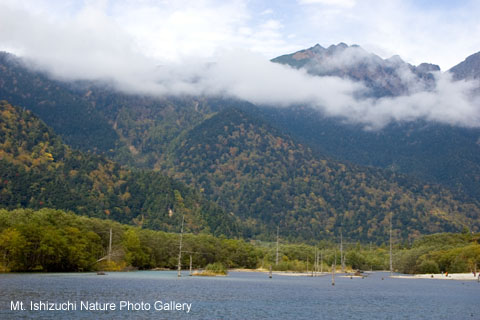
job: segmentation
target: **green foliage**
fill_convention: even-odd
[[[290,113],[256,108],[244,102],[229,99],[197,98],[156,98],[118,93],[106,86],[90,83],[69,84],[51,80],[46,75],[30,71],[12,56],[2,53],[0,57],[0,96],[32,110],[64,137],[65,141],[80,149],[108,155],[122,163],[165,172],[199,191],[198,193],[171,179],[150,171],[128,170],[103,158],[80,154],[67,148],[43,124],[23,123],[33,115],[16,110],[24,119],[2,122],[12,135],[2,141],[2,152],[0,156],[0,205],[6,208],[27,207],[31,208],[54,207],[98,217],[108,216],[119,221],[159,230],[176,231],[184,213],[187,218],[187,231],[274,240],[276,225],[281,225],[281,236],[292,242],[337,236],[341,226],[346,238],[379,243],[387,241],[388,215],[393,212],[394,235],[397,239],[412,240],[423,234],[447,231],[459,231],[466,225],[473,231],[478,231],[480,207],[477,197],[472,200],[435,185],[426,184],[397,173],[398,168],[423,178],[435,175],[434,181],[457,186],[460,192],[478,192],[478,155],[476,144],[478,133],[455,130],[453,141],[463,141],[460,150],[443,143],[451,131],[422,126],[420,130],[407,126],[401,130],[393,129],[389,139],[375,132],[365,132],[356,127],[345,133],[345,126],[335,126],[329,119],[318,122],[318,115],[307,112]],[[310,149],[307,145],[347,160],[372,166],[391,167],[391,172],[334,161],[323,154]],[[287,135],[288,130],[304,137],[301,144]],[[282,129],[276,129],[262,120],[262,116]],[[427,133],[429,137],[426,142],[420,139]],[[414,146],[414,153],[419,157],[413,157],[410,146]],[[345,156],[354,149],[352,157]],[[175,196],[175,189],[182,197]]]
[[[402,249],[396,256],[395,263],[396,269],[404,273],[429,273],[448,272],[452,273],[471,272],[480,264],[480,245],[479,243],[480,235],[474,235],[462,233],[456,234],[437,234],[423,237],[416,241],[411,249]]]
[[[172,172],[175,177],[202,190],[206,196],[245,221],[248,232],[243,236],[272,240],[279,224],[282,237],[292,241],[303,241],[318,238],[327,239],[338,234],[341,227],[349,239],[371,240],[380,243],[386,240],[389,223],[388,217],[392,212],[395,237],[404,239],[417,237],[421,234],[432,233],[448,230],[460,231],[466,224],[477,230],[479,226],[480,204],[476,201],[461,203],[447,190],[437,186],[427,185],[400,174],[341,163],[316,155],[309,149],[243,110],[232,108],[221,111],[214,116],[206,120],[189,132],[175,150]]]
[[[123,247],[126,251],[125,259],[127,264],[136,266],[143,269],[146,268],[151,267],[149,264],[149,256],[148,252],[150,248],[146,247],[142,247],[138,233],[138,231],[134,229],[129,229],[124,234]]]
[[[259,110],[268,119],[306,144],[327,154],[333,158],[366,166],[374,166],[411,175],[428,182],[441,184],[455,190],[460,197],[468,196],[478,199],[480,195],[480,150],[477,145],[480,130],[476,128],[466,128],[422,120],[401,122],[394,122],[379,130],[365,130],[365,126],[346,123],[342,120],[323,116],[318,110],[302,106],[290,108],[263,108]],[[304,67],[315,76],[321,73],[359,80],[372,89],[371,93],[377,96],[396,94],[406,89],[402,85],[402,81],[377,81],[383,77],[395,77],[395,72],[381,73],[381,65],[374,71],[364,65],[357,65],[347,69],[327,70],[318,67],[318,62],[325,57],[314,48],[310,48],[304,59],[294,59],[295,54],[289,54],[273,59],[272,61],[298,68]],[[417,67],[411,70],[432,85],[432,74],[424,73]],[[469,68],[469,73],[474,69]]]
[[[89,270],[96,260],[94,256],[102,254],[102,249],[99,243],[100,239],[98,235],[82,226],[82,219],[59,211],[45,209],[37,212],[22,209],[13,211],[0,210],[0,258],[3,264],[8,270],[17,271],[68,271]]]
[[[459,272],[470,272],[475,269],[476,265],[480,264],[480,245],[477,243],[475,243],[470,245],[462,247],[443,250],[435,251],[426,255],[438,263],[439,266],[442,271],[447,271],[452,273]]]
[[[177,264],[179,235],[124,225],[112,221],[86,217],[51,209],[43,209],[36,211],[29,209],[19,209],[8,211],[0,208],[0,271],[86,271],[102,269],[119,270],[126,266],[142,269],[159,268],[176,268]],[[213,263],[234,268],[255,268],[265,252],[243,241],[215,237],[203,234],[198,235],[184,234],[184,250],[192,253],[194,267],[201,268]],[[107,261],[110,227],[113,235],[111,261]],[[184,254],[182,263],[185,267],[189,262],[188,254]]]
[[[307,266],[306,261],[301,261],[296,259],[294,260],[284,260],[280,261],[278,265],[274,265],[272,270],[279,271],[289,271],[300,272],[304,272],[307,270]],[[310,271],[311,269],[311,263],[310,265]]]
[[[207,265],[204,270],[209,273],[217,274],[226,275],[228,272],[226,268],[223,264],[216,262],[217,263],[212,263]]]
[[[0,253],[3,253],[2,262],[0,265],[0,272],[3,272],[13,270],[20,268],[20,262],[22,258],[23,251],[27,245],[26,239],[22,235],[18,230],[11,228],[7,228],[0,233]]]
[[[17,209],[9,211],[0,208],[0,271],[69,271],[120,270],[128,266],[140,269],[163,268],[177,268],[179,234],[168,233],[124,225],[112,221],[87,217],[52,209],[43,209],[35,211],[30,209]],[[182,266],[188,266],[191,254],[194,268],[204,268],[209,265],[216,270],[223,270],[227,268],[268,268],[271,264],[275,270],[304,271],[313,269],[315,247],[302,244],[281,244],[279,265],[275,266],[275,245],[271,243],[252,243],[204,234],[195,235],[186,233],[183,240]],[[468,235],[470,241],[462,241],[467,235],[459,234],[442,234],[423,238],[410,249],[395,249],[394,266],[397,271],[408,273],[417,273],[442,271],[455,272],[468,272],[474,270],[480,259],[480,235]],[[348,268],[368,270],[385,270],[388,266],[388,251],[381,247],[368,247],[357,244],[345,246],[346,264]],[[340,252],[335,244],[324,243],[318,247],[318,253],[322,253],[323,270],[327,272],[332,264],[340,265]],[[113,235],[111,261],[108,261],[109,233],[110,228]]]
[[[64,145],[58,137],[29,111],[23,111],[4,102],[0,102],[0,189],[0,207],[12,209],[18,207],[34,208],[51,207],[73,211],[77,213],[102,218],[110,218],[124,223],[128,223],[159,230],[177,231],[180,224],[182,215],[186,215],[186,229],[193,232],[206,231],[213,233],[234,236],[238,234],[238,227],[234,218],[226,213],[217,206],[203,199],[200,194],[180,183],[159,173],[145,170],[133,170],[121,166],[100,156],[95,156],[75,151]]]
[[[356,251],[349,251],[346,255],[346,260],[353,269],[357,269],[362,270],[369,269],[370,266],[368,265],[367,261],[363,255]]]
[[[431,260],[423,260],[419,265],[418,267],[419,273],[425,274],[426,273],[432,273],[437,274],[435,273],[440,273],[440,269],[438,265],[435,261]]]
[[[290,271],[305,272],[307,269],[307,260],[308,262],[308,270],[312,271],[315,261],[315,247],[303,244],[281,244],[279,250],[279,263],[275,266],[275,246],[267,246],[268,250],[265,255],[261,266],[267,270],[271,264],[274,270],[281,271]],[[348,245],[344,244],[344,251],[346,266],[351,269],[370,270],[386,270],[388,263],[388,252],[384,249],[380,247],[369,247],[358,244],[354,245]],[[317,250],[319,266],[318,270],[328,271],[334,263],[338,266],[341,266],[340,251],[336,244],[327,242],[317,244]],[[323,268],[320,268],[320,263],[323,263]]]
[[[76,148],[98,152],[107,152],[112,149],[125,147],[105,117],[96,109],[95,105],[84,99],[77,93],[69,83],[51,80],[45,74],[28,70],[20,59],[6,53],[0,52],[0,96],[0,100],[7,100],[16,105],[21,105],[27,107],[41,118],[57,132],[61,132],[66,142]]]

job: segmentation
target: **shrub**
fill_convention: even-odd
[[[435,261],[431,260],[423,260],[418,267],[418,271],[421,273],[440,273],[440,269],[438,265]]]
[[[216,262],[217,263],[212,263],[207,265],[205,268],[206,273],[210,273],[226,275],[228,272],[226,268],[222,263]]]

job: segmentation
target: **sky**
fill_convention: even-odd
[[[97,28],[111,28],[112,33],[129,35],[139,51],[151,57],[167,61],[178,61],[185,56],[210,56],[219,50],[241,48],[259,53],[270,59],[279,55],[310,47],[318,43],[323,46],[340,43],[356,44],[385,58],[397,54],[412,64],[427,62],[438,64],[445,70],[464,60],[469,55],[480,51],[480,19],[476,16],[480,10],[480,1],[464,0],[387,0],[296,0],[274,1],[236,0],[231,1],[179,0],[114,0],[73,0],[0,0],[0,8],[10,8],[3,13],[15,10],[55,25],[60,28],[83,23],[86,31]],[[0,41],[0,49],[21,52],[27,44],[17,41]],[[0,33],[11,32],[7,25]],[[32,25],[32,33],[41,32]],[[19,25],[26,20],[18,20]]]
[[[419,118],[466,126],[480,126],[479,97],[472,99],[471,93],[476,84],[465,82],[453,83],[447,74],[437,74],[437,87],[431,92],[415,92],[408,96],[392,99],[357,99],[358,93],[366,90],[362,84],[334,77],[312,77],[304,72],[271,63],[269,59],[319,44],[325,47],[342,42],[357,45],[384,58],[399,55],[406,61],[415,65],[425,62],[437,64],[445,71],[480,49],[480,19],[476,16],[480,10],[480,1],[466,0],[449,1],[405,0],[298,0],[272,1],[238,0],[227,1],[207,0],[0,0],[0,49],[28,59],[33,67],[46,71],[54,77],[62,79],[99,79],[113,81],[121,90],[161,95],[168,94],[214,95],[223,94],[256,103],[283,106],[294,104],[309,104],[320,109],[325,114],[361,123],[370,128],[379,128],[392,121],[409,121]]]

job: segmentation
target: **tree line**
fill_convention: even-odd
[[[173,269],[177,268],[180,233],[171,233],[151,230],[123,224],[109,220],[79,216],[71,212],[45,208],[40,210],[24,209],[6,210],[0,208],[0,271],[45,272],[65,272],[107,270],[123,270],[127,268],[144,269]],[[282,243],[279,248],[279,261],[276,265],[276,247],[274,242],[248,241],[240,239],[229,239],[223,236],[217,237],[201,232],[197,234],[186,233],[183,238],[182,266],[188,266],[191,255],[194,268],[203,268],[209,264],[219,263],[228,268],[268,269],[271,265],[276,270],[304,271],[313,269],[316,253],[321,259],[323,271],[329,271],[332,265],[341,266],[342,255],[337,242],[323,240],[311,245],[302,244]],[[394,266],[396,271],[407,273],[456,272],[472,272],[480,258],[480,234],[465,233],[449,233],[424,236],[410,245],[396,245],[394,252]],[[343,252],[344,260],[348,269],[375,270],[388,270],[389,253],[386,244],[379,245],[355,243],[345,243]],[[112,230],[112,249],[109,253],[110,230]]]

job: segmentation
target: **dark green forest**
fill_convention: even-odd
[[[430,185],[398,173],[338,162],[315,154],[310,148],[295,141],[247,112],[234,108],[221,111],[189,132],[175,150],[172,168],[169,172],[172,176],[198,188],[225,209],[234,212],[247,222],[253,236],[275,233],[277,224],[285,237],[293,241],[338,237],[340,229],[350,239],[381,242],[386,239],[390,213],[396,235],[404,239],[413,239],[419,235],[444,231],[459,231],[466,227],[478,230],[479,203],[475,201],[465,202],[459,201],[451,191],[438,185]]]
[[[233,236],[262,239],[273,239],[276,226],[280,226],[282,236],[294,242],[336,238],[341,228],[348,239],[382,242],[386,239],[388,218],[392,214],[395,234],[402,239],[413,239],[421,234],[445,231],[459,231],[466,227],[477,230],[479,208],[477,202],[461,203],[447,189],[421,183],[400,174],[341,163],[328,159],[318,159],[309,148],[298,143],[262,121],[252,118],[248,113],[235,108],[223,110],[189,131],[165,159],[166,171],[173,179],[152,170],[129,169],[100,156],[82,153],[65,146],[57,135],[30,112],[2,102],[2,110],[0,147],[2,172],[0,188],[1,205],[5,208],[36,208],[48,207],[69,210],[90,216],[108,218],[149,228],[167,231],[176,230],[184,213],[187,220],[187,228],[194,232],[202,231]],[[186,187],[179,180],[191,185]]]
[[[217,205],[206,200],[196,191],[180,183],[157,172],[125,168],[103,157],[76,151],[63,144],[60,138],[49,128],[29,111],[14,107],[3,101],[0,106],[0,207],[11,209],[16,208],[31,208],[36,209],[47,207],[74,211],[78,214],[110,219],[158,230],[170,231],[178,229],[184,214],[187,230],[194,232],[202,231],[218,235],[238,236],[240,232],[236,220]]]
[[[396,137],[371,139],[372,133],[356,134],[357,127],[347,132],[328,122],[306,122],[303,132],[298,120],[290,127],[284,124],[292,114],[267,116],[267,110],[233,99],[205,97],[148,97],[118,92],[105,83],[80,82],[70,83],[50,79],[46,74],[30,70],[17,57],[0,53],[0,99],[9,99],[0,105],[0,207],[8,210],[53,208],[91,217],[113,220],[145,229],[177,232],[184,215],[187,232],[265,241],[274,241],[277,228],[285,242],[313,244],[320,240],[338,243],[340,231],[347,241],[380,245],[388,239],[388,229],[391,216],[394,236],[403,247],[424,235],[441,232],[479,231],[480,204],[475,194],[464,190],[476,190],[476,150],[465,148],[471,137],[457,139],[461,134],[452,137],[463,147],[453,148],[446,131],[431,130],[424,142],[422,132],[407,130],[412,136],[397,163],[390,163],[392,155],[379,153],[379,163],[361,162],[379,152],[378,145],[392,144]],[[351,144],[359,143],[354,155],[344,162],[333,159],[342,152],[345,140]],[[435,256],[425,256],[429,251],[418,251],[414,265],[420,260],[431,266],[433,261],[441,268],[447,266]],[[296,247],[283,263],[286,269],[304,268],[302,257],[288,258],[300,247]],[[384,267],[383,254],[367,258],[368,263],[355,265]],[[450,150],[444,154],[424,154],[410,145],[429,146],[433,150]],[[439,167],[437,180],[422,167],[432,165]],[[309,133],[320,137],[323,131],[328,131],[326,138],[304,137]],[[388,168],[384,169],[361,166],[353,162]],[[403,174],[406,165],[416,177]],[[402,160],[413,151],[412,162]],[[446,183],[454,175],[453,186]],[[442,167],[448,157],[450,166]]]
[[[451,125],[420,119],[413,121],[393,122],[380,129],[366,130],[365,125],[351,123],[323,116],[319,111],[307,106],[295,106],[288,108],[277,108],[267,107],[259,108],[259,112],[268,120],[300,141],[321,152],[341,161],[348,161],[364,166],[374,166],[411,175],[428,182],[442,184],[458,194],[476,199],[480,198],[480,150],[477,145],[480,134],[479,128]],[[398,75],[398,69],[409,70],[412,76],[428,90],[435,88],[435,78],[434,73],[440,71],[440,66],[426,63],[415,66],[401,60],[394,62],[366,51],[356,45],[350,46],[342,43],[325,48],[319,45],[275,58],[270,61],[298,69],[302,69],[315,76],[335,76],[364,84],[370,91],[365,94],[377,97],[409,95],[409,85]],[[456,81],[480,77],[478,66],[478,53],[471,56],[448,71]],[[346,51],[361,52],[362,60],[343,68],[335,66],[326,67],[325,62],[335,56],[343,55]]]
[[[456,197],[461,199],[468,198],[478,199],[480,195],[480,150],[478,146],[479,129],[448,126],[420,120],[409,123],[393,123],[380,130],[364,130],[362,125],[347,124],[322,117],[320,113],[314,109],[297,107],[281,109],[274,109],[266,107],[257,109],[262,117],[293,137],[298,141],[311,147],[315,152],[341,161],[354,163],[363,166],[371,166],[409,175],[423,181],[427,181],[431,184],[440,184],[452,190]]]
[[[32,111],[57,132],[62,134],[64,141],[78,149],[102,152],[107,152],[114,149],[121,149],[122,145],[115,131],[93,104],[88,103],[68,89],[71,86],[60,81],[53,81],[44,73],[27,68],[23,61],[12,55],[4,52],[0,52],[0,100],[6,100],[15,105],[19,105]]]

